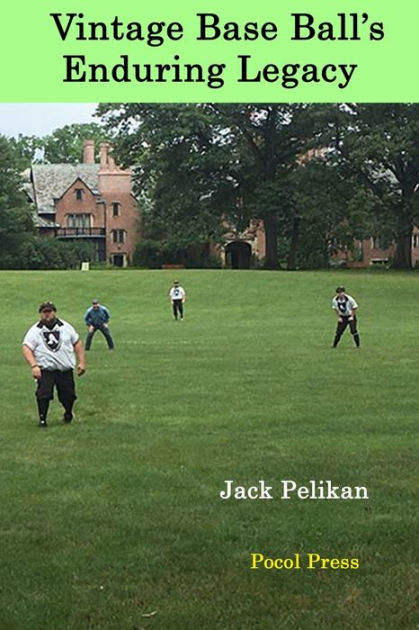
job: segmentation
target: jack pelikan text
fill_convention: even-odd
[[[352,486],[347,485],[343,486],[336,485],[330,480],[310,480],[302,484],[290,479],[284,479],[279,482],[280,487],[278,495],[281,500],[290,500],[294,499],[303,500],[309,499],[314,500],[365,500],[369,499],[368,490],[366,486],[360,486],[356,485]],[[273,486],[268,486],[264,480],[259,480],[255,485],[239,485],[233,480],[224,480],[225,487],[219,493],[219,497],[224,500],[232,499],[239,500],[271,500],[275,498],[275,492]]]

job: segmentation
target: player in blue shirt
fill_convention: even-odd
[[[97,299],[93,299],[91,307],[87,309],[84,318],[84,320],[88,327],[88,334],[86,339],[85,350],[89,352],[94,334],[98,330],[105,336],[109,350],[114,350],[114,344],[108,325],[110,318],[110,312],[105,306],[101,305]]]

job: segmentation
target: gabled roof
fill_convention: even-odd
[[[68,164],[32,165],[33,200],[36,206],[38,213],[51,213],[55,212],[55,207],[54,200],[60,198],[77,179],[81,179],[93,192],[97,191],[99,186],[98,179],[100,164],[78,164],[74,165]]]
[[[61,199],[70,190],[73,185],[78,183],[83,184],[86,186],[89,191],[93,195],[99,196],[99,191],[96,189],[91,189],[89,185],[80,177],[77,177],[67,188],[60,196],[59,198],[56,198],[56,201]]]

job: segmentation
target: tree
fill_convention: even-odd
[[[302,104],[240,104],[238,105],[215,105],[214,109],[218,112],[225,125],[231,130],[232,142],[237,145],[240,161],[236,174],[245,205],[249,207],[250,215],[263,220],[265,234],[266,248],[265,269],[278,269],[278,239],[280,222],[290,217],[295,227],[298,214],[289,191],[290,174],[297,169],[304,154],[316,144],[316,116],[314,107]],[[288,259],[292,264],[292,256]]]
[[[372,214],[373,205],[369,194],[364,188],[360,187],[356,177],[348,173],[333,156],[324,151],[319,156],[306,160],[293,174],[289,193],[297,210],[299,220],[296,226],[288,226],[288,233],[298,229],[298,243],[288,249],[290,254],[294,253],[295,259],[288,262],[288,267],[315,268],[327,266],[331,255],[343,249],[353,249],[355,240],[362,240],[371,234],[374,229]]]
[[[61,163],[72,164],[80,163],[82,160],[84,140],[95,140],[96,156],[97,158],[99,143],[108,141],[108,136],[103,128],[98,123],[88,123],[86,124],[71,124],[55,130],[52,134],[41,137],[19,135],[17,139],[12,141],[20,160],[21,170],[28,167],[33,163],[52,164],[57,164]]]
[[[13,148],[17,165],[21,172],[30,167],[32,163],[39,162],[42,155],[42,139],[35,136],[26,136],[19,133],[18,138],[11,138],[10,142]]]
[[[418,194],[419,172],[419,104],[350,104],[336,108],[329,127],[331,143],[347,171],[358,178],[359,183],[369,195],[377,230],[390,231],[396,243],[396,254],[393,263],[394,268],[411,269],[411,244],[413,227],[419,219],[419,199]]]
[[[134,173],[134,189],[143,209],[143,233],[147,238],[164,240],[167,247],[171,244],[179,249],[198,243],[208,241],[219,242],[223,231],[223,218],[233,203],[231,198],[234,193],[234,183],[229,175],[230,153],[222,136],[211,108],[207,105],[133,104],[109,105],[98,106],[107,128],[114,131],[113,143],[118,161],[125,166],[136,165]]]
[[[19,162],[14,151],[14,145],[4,136],[0,136],[0,268],[11,268],[19,266],[19,257],[23,244],[33,236],[33,230],[32,211],[21,188],[21,182],[18,170]]]
[[[291,209],[283,205],[284,195],[271,194],[280,188],[281,181],[285,184],[291,171],[298,167],[298,158],[313,144],[314,120],[311,107],[304,105],[253,105],[245,104],[223,105],[206,104],[188,105],[103,104],[98,108],[107,128],[114,131],[114,142],[119,160],[126,165],[138,164],[136,175],[137,190],[143,197],[146,220],[156,231],[168,229],[189,243],[198,238],[220,240],[227,221],[238,227],[245,227],[251,218],[263,219],[266,237],[266,268],[278,268],[277,242],[278,238],[278,217]]]

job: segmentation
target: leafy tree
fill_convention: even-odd
[[[31,166],[32,163],[37,163],[41,161],[42,153],[42,139],[35,136],[27,136],[19,134],[18,138],[11,138],[10,142],[13,148],[18,167],[20,171],[23,171]]]
[[[327,266],[331,254],[343,249],[353,249],[354,240],[362,240],[371,234],[374,229],[372,214],[373,207],[369,194],[359,184],[355,176],[350,176],[333,157],[326,152],[321,156],[306,161],[294,172],[290,187],[289,194],[298,213],[298,250],[296,246],[294,265],[300,268],[315,268]],[[292,234],[293,225],[288,227],[288,234]],[[288,266],[293,267],[289,260]]]
[[[89,123],[87,124],[75,124],[67,125],[54,131],[51,135],[47,136],[43,139],[44,159],[45,163],[69,163],[73,164],[81,161],[83,152],[83,144],[85,140],[95,140],[96,156],[97,157],[100,143],[107,141],[108,137],[106,133],[102,127],[95,123]]]
[[[98,156],[99,144],[108,140],[108,136],[102,127],[96,123],[87,123],[85,124],[71,124],[55,130],[52,134],[41,137],[19,135],[17,139],[12,141],[19,157],[21,170],[28,167],[33,163],[53,164],[58,163],[76,164],[82,162],[83,146],[85,140],[95,140],[96,158]]]
[[[19,257],[22,245],[32,237],[33,229],[32,212],[21,189],[21,182],[18,169],[19,163],[15,153],[13,144],[3,136],[0,136],[0,268],[12,268],[19,265]]]
[[[148,238],[165,240],[165,247],[187,248],[191,244],[213,240],[219,243],[223,230],[222,220],[231,204],[231,197],[233,193],[233,180],[228,179],[230,154],[223,138],[218,134],[213,112],[208,105],[126,104],[114,105],[99,105],[99,110],[103,115],[107,128],[114,130],[115,135],[112,141],[118,161],[124,165],[136,165],[134,180],[135,191],[143,209],[143,231]]]
[[[115,133],[113,141],[119,160],[126,165],[138,164],[136,175],[137,192],[141,195],[150,237],[165,237],[169,231],[178,242],[183,238],[185,245],[206,240],[220,241],[228,223],[244,228],[251,217],[263,219],[266,237],[266,266],[273,269],[278,267],[277,246],[279,216],[293,211],[285,202],[284,195],[277,195],[281,183],[288,180],[289,173],[298,166],[298,157],[306,151],[313,141],[314,121],[311,108],[305,105],[252,105],[246,104],[224,105],[202,104],[193,105],[102,104],[98,110],[107,128]]]
[[[224,124],[230,131],[231,144],[236,146],[236,157],[233,174],[235,177],[248,214],[247,218],[263,219],[266,251],[265,267],[269,269],[278,269],[278,239],[283,225],[290,221],[296,226],[295,218],[298,214],[290,188],[291,176],[299,167],[302,156],[316,144],[317,125],[315,108],[302,104],[235,104],[214,106]],[[294,266],[293,255],[288,258],[289,268]]]
[[[406,269],[411,268],[411,241],[413,227],[419,221],[419,200],[418,193],[419,171],[419,104],[348,104],[335,108],[329,127],[330,141],[347,172],[357,177],[359,183],[368,194],[372,213],[378,235],[391,233],[396,243],[396,255],[393,263],[394,267]]]
[[[397,244],[395,267],[409,268],[411,264],[411,238],[413,227],[419,220],[418,188],[419,174],[419,104],[408,104],[311,106],[300,104],[211,104],[185,105],[105,104],[98,109],[108,130],[113,132],[118,155],[125,164],[139,164],[136,175],[137,192],[142,198],[148,236],[186,245],[207,240],[220,242],[227,224],[243,229],[251,219],[263,219],[266,240],[266,268],[278,268],[278,239],[288,247],[285,257],[288,268],[294,268],[311,250],[324,252],[311,258],[325,261],[327,249],[347,245],[354,237],[361,239],[373,235],[395,240]],[[304,159],[313,147],[324,147],[323,160],[308,167]]]

